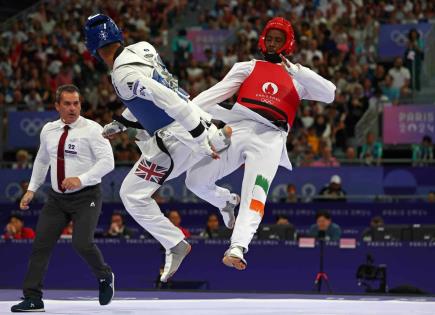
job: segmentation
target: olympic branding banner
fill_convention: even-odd
[[[418,24],[382,24],[380,28],[379,35],[379,39],[378,54],[380,58],[385,59],[391,59],[399,56],[403,56],[407,46],[408,38],[408,34],[411,29],[415,28],[420,34],[421,38],[423,38],[425,42],[433,26],[429,23],[420,23]]]
[[[384,107],[384,122],[383,141],[387,144],[416,144],[422,141],[423,136],[428,135],[435,139],[435,105],[403,105],[401,106]]]
[[[8,112],[8,148],[33,148],[39,146],[39,135],[42,128],[47,122],[58,119],[58,113],[55,111],[47,111],[43,112]]]
[[[188,29],[187,38],[192,42],[193,48],[193,56],[195,60],[200,61],[206,61],[206,57],[204,54],[204,49],[209,48],[214,52],[225,47],[225,43],[229,38],[232,34],[232,32],[228,30],[210,30],[194,29]]]
[[[427,175],[433,173],[433,167],[376,167],[344,166],[332,168],[299,167],[290,172],[280,167],[270,187],[268,197],[268,202],[278,202],[286,196],[287,187],[288,183],[295,183],[298,195],[302,196],[301,201],[311,201],[330,180],[331,176],[336,175],[341,176],[343,189],[350,195],[356,196],[367,195],[426,195],[431,191],[435,191],[435,177]],[[12,202],[18,199],[22,193],[20,186],[21,180],[30,180],[31,170],[10,170],[6,169],[0,171],[0,202]],[[164,184],[159,190],[159,195],[169,202],[177,202],[196,203],[202,201],[188,190],[184,184],[185,176],[183,175]],[[102,182],[103,197],[105,202],[120,202],[119,191],[123,180],[130,170],[130,167],[119,167],[105,176]],[[218,184],[240,194],[243,173],[243,169],[241,168],[218,182]],[[44,202],[50,189],[49,176],[46,183],[40,188],[35,196],[35,200]],[[368,201],[364,198],[354,199],[348,201]]]

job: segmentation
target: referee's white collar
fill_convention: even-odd
[[[68,125],[71,129],[77,127],[81,120],[82,120],[82,116],[79,116],[76,121],[70,124],[68,124]],[[67,125],[63,120],[61,120],[63,119],[59,119],[60,123],[59,125],[62,130],[66,124]]]

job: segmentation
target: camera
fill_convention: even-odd
[[[359,286],[365,287],[365,291],[368,293],[387,293],[387,281],[386,283],[387,275],[387,270],[386,265],[375,265],[373,257],[369,253],[366,259],[366,263],[359,266],[357,270],[356,276]],[[373,286],[377,284],[375,283],[379,283],[379,288],[373,288]]]

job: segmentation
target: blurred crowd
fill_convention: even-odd
[[[81,28],[87,16],[102,12],[112,17],[124,32],[126,45],[145,39],[155,45],[169,69],[178,77],[180,84],[192,97],[219,81],[236,62],[259,57],[257,47],[258,36],[266,22],[274,16],[283,16],[290,20],[295,31],[297,50],[289,59],[309,67],[337,85],[336,101],[328,105],[310,101],[303,101],[288,140],[289,155],[296,165],[309,166],[340,166],[339,160],[370,165],[379,164],[384,151],[379,131],[364,134],[364,144],[356,141],[355,126],[369,109],[382,113],[383,106],[390,106],[409,96],[413,89],[420,90],[420,79],[412,86],[412,68],[405,56],[399,56],[391,63],[379,62],[377,57],[378,31],[381,23],[414,23],[435,20],[434,2],[425,0],[414,1],[406,0],[384,1],[340,0],[276,0],[272,1],[218,0],[211,9],[205,10],[200,1],[175,0],[155,1],[124,0],[120,1],[51,0],[43,2],[26,15],[13,21],[0,35],[0,106],[6,106],[7,111],[39,111],[52,110],[54,93],[58,85],[74,83],[81,89],[83,96],[83,115],[103,125],[111,121],[111,114],[123,110],[110,84],[106,69],[93,58],[85,48]],[[192,42],[188,39],[186,30],[177,26],[189,10],[198,18],[194,24],[204,29],[229,29],[234,35],[232,41],[215,51],[205,49],[206,61],[200,62],[194,58]],[[125,134],[113,142],[116,160],[128,162],[136,160],[139,153],[131,141],[132,134]],[[424,57],[424,42],[417,31],[411,30],[408,36],[408,49],[415,52],[416,63],[414,69],[416,78],[420,77],[421,63]],[[413,155],[419,156],[421,150]],[[176,32],[170,37],[171,30]]]

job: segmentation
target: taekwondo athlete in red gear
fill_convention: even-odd
[[[300,103],[302,99],[331,103],[335,96],[335,85],[304,66],[292,63],[283,55],[290,55],[295,47],[294,35],[291,23],[283,18],[274,18],[268,22],[259,39],[259,47],[264,56],[264,60],[254,60],[236,63],[222,81],[197,96],[192,102],[219,119],[230,124],[233,130],[231,145],[221,156],[220,160],[212,161],[207,157],[189,170],[186,180],[186,187],[221,210],[233,196],[228,189],[217,186],[215,182],[236,170],[244,163],[244,175],[242,185],[240,206],[231,240],[230,248],[225,252],[223,260],[225,265],[241,270],[247,268],[247,262],[244,256],[264,214],[267,195],[271,184],[279,166],[292,170],[287,153],[286,146],[287,135],[291,128]],[[238,93],[237,101],[231,109],[215,106]]]

